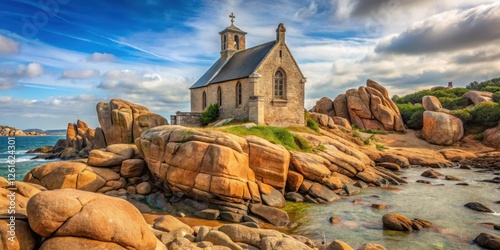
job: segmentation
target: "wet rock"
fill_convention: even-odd
[[[412,228],[413,223],[410,219],[402,215],[398,214],[386,214],[382,217],[383,225],[384,229],[387,229],[399,231],[403,231],[412,232],[413,230],[413,226]]]
[[[240,222],[244,219],[243,218],[244,215],[231,212],[225,211],[221,211],[220,214],[221,219],[231,222],[239,223]]]
[[[304,197],[300,194],[295,192],[288,192],[287,194],[286,192],[285,198],[288,200],[296,202],[302,202],[304,201]]]
[[[207,209],[199,211],[198,211],[194,213],[194,215],[200,218],[211,220],[216,220],[219,216],[220,215],[220,211],[219,210],[211,209]]]
[[[432,169],[429,169],[425,171],[421,174],[421,176],[431,178],[437,179],[441,176],[443,176],[442,174],[437,171]]]
[[[250,204],[249,207],[250,212],[258,216],[264,220],[276,226],[286,226],[290,221],[287,213],[284,211],[280,209],[260,204]]]
[[[318,183],[314,183],[309,190],[309,194],[317,198],[320,198],[325,200],[328,202],[332,202],[332,201],[340,199],[340,196],[339,196],[332,190]]]
[[[394,171],[401,171],[401,167],[398,165],[394,163],[388,162],[381,162],[383,163],[378,163],[377,165],[389,170]]]
[[[360,193],[361,189],[355,186],[350,184],[345,184],[343,188],[346,192],[348,196],[350,196]]]
[[[340,222],[340,219],[337,217],[331,217],[330,216],[329,221],[331,224],[336,224]]]
[[[490,213],[494,213],[494,211],[489,208],[478,202],[468,202],[470,203],[466,203],[464,206],[470,209],[481,212]]]
[[[456,181],[461,181],[463,180],[459,178],[451,175],[445,175],[445,180]]]
[[[261,191],[261,198],[264,204],[268,205],[269,206],[280,208],[284,207],[286,205],[286,201],[284,197],[280,192],[275,189],[271,187],[271,192],[269,193],[265,193]]]
[[[416,183],[427,184],[431,184],[431,182],[427,180],[417,180]]]
[[[475,238],[475,242],[480,246],[487,249],[496,250],[500,249],[500,236],[495,235],[490,233],[481,233]]]
[[[385,204],[381,204],[375,203],[371,205],[372,208],[379,209],[386,209],[387,207],[387,205]]]

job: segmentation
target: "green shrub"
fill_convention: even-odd
[[[450,114],[462,120],[463,124],[465,124],[472,120],[472,116],[470,112],[473,109],[469,108],[463,108],[465,109],[452,110]]]
[[[500,86],[486,86],[486,87],[481,90],[481,91],[485,91],[493,93],[498,92],[500,91]]]
[[[419,110],[418,110],[412,114],[410,118],[406,124],[409,127],[407,128],[416,129],[421,129],[423,126],[423,116],[424,110],[423,108]]]
[[[464,108],[473,103],[467,98],[462,98],[461,96],[459,97],[442,97],[438,98],[444,108],[451,110],[460,109]]]
[[[319,132],[319,126],[317,122],[313,120],[307,112],[305,112],[305,116],[307,124],[307,128],[308,127],[312,129],[317,132]]]
[[[471,123],[473,123],[479,125],[483,125],[487,127],[492,127],[497,125],[500,120],[500,105],[499,103],[491,102],[483,102],[478,104],[477,104],[471,112],[472,118]]]
[[[496,103],[500,102],[500,91],[496,92],[493,94],[493,101],[498,102]]]
[[[205,126],[206,125],[217,120],[219,116],[219,108],[218,104],[212,104],[204,111],[203,111],[200,118],[201,124]]]
[[[479,83],[476,81],[472,82],[466,86],[467,89],[482,90],[487,87],[490,86],[500,86],[500,76],[499,78],[495,78]]]
[[[407,104],[397,104],[398,107],[400,111],[401,115],[403,119],[403,122],[409,126],[410,120],[413,114],[417,112],[419,112],[423,113],[424,109],[422,105],[416,105],[409,103],[405,103]]]

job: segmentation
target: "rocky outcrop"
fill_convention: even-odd
[[[0,136],[12,136],[10,137],[17,136],[45,136],[45,134],[43,133],[39,133],[35,131],[25,132],[19,129],[13,128],[15,127],[4,126],[0,126]]]
[[[67,128],[66,137],[66,148],[73,148],[77,151],[79,156],[84,157],[88,156],[88,152],[93,149],[93,145],[95,130],[89,128],[85,122],[78,120],[77,123],[69,123]]]
[[[32,197],[28,202],[27,210],[30,227],[38,234],[49,239],[44,241],[40,249],[49,249],[58,250],[67,249],[70,243],[72,249],[81,249],[85,246],[94,249],[156,249],[157,239],[138,210],[125,200],[88,192],[71,189],[60,189],[42,192]]]
[[[473,103],[476,105],[482,102],[492,101],[493,95],[493,93],[484,91],[469,91],[463,95],[462,98],[467,98]]]
[[[99,122],[101,126],[104,136],[107,145],[126,143],[134,143],[134,140],[140,136],[145,131],[153,127],[168,124],[167,120],[163,117],[155,113],[151,112],[145,107],[120,99],[113,99],[108,103],[102,102],[98,103],[96,108]]]
[[[320,113],[332,117],[340,117],[350,121],[351,125],[355,125],[363,129],[378,129],[382,130],[404,132],[405,130],[403,121],[398,108],[394,102],[389,97],[388,92],[383,86],[376,82],[371,80],[367,80],[366,87],[362,86],[357,89],[350,89],[344,94],[339,95],[332,101],[330,98],[324,97],[318,101],[312,111],[316,113]],[[331,123],[327,120],[320,120],[321,125],[326,126]],[[331,122],[332,125],[340,122]]]
[[[366,87],[360,86],[357,90],[353,89],[348,90],[345,95],[346,110],[338,112],[337,115],[348,113],[348,117],[343,117],[350,120],[352,124],[364,129],[378,129],[382,130],[404,132],[405,130],[403,121],[398,108],[393,101],[389,98],[387,90],[384,87],[372,80],[367,80]],[[338,102],[343,103],[344,101],[339,99]]]
[[[483,142],[487,145],[497,149],[498,150],[500,150],[500,121],[497,126],[493,128],[487,129],[483,134],[484,137]]]
[[[145,164],[144,160],[138,158],[136,145],[126,144],[115,144],[109,146],[104,149],[95,149],[90,152],[89,157],[86,161],[70,161],[52,162],[32,169],[24,178],[24,182],[34,183],[42,186],[50,190],[57,189],[68,188],[101,193],[112,194],[116,192],[127,194],[126,188],[132,190],[135,195],[137,185],[146,180],[145,169]],[[146,193],[141,193],[148,195],[151,191],[151,189]]]
[[[424,111],[423,116],[423,121],[422,136],[427,142],[439,145],[451,145],[459,140],[463,137],[464,133],[463,125],[462,121],[458,118],[454,116],[439,112],[428,111]]]
[[[329,116],[332,117],[336,116],[335,110],[334,109],[333,100],[327,97],[322,97],[321,99],[316,102],[316,104],[313,109],[312,112],[324,114]]]

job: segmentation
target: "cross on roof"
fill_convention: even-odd
[[[228,16],[231,18],[231,25],[233,25],[234,20],[235,16],[234,15],[232,11],[231,15]]]

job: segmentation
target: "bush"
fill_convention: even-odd
[[[444,108],[451,110],[460,109],[464,108],[473,103],[467,98],[457,97],[440,97],[442,98],[438,98]]]
[[[452,110],[450,114],[462,120],[463,124],[465,124],[471,120],[472,120],[472,116],[470,113],[470,111],[473,109],[467,108],[463,108],[465,109]]]
[[[408,128],[413,129],[421,129],[423,126],[423,116],[424,110],[422,107],[422,109],[417,111],[413,113],[407,123]]]
[[[317,132],[319,132],[319,127],[318,123],[311,118],[307,112],[305,112],[305,116],[307,124],[307,128],[308,127],[312,129]]]
[[[500,103],[500,91],[496,92],[493,94],[493,101],[498,103],[499,101]]]
[[[409,103],[405,104],[397,104],[397,105],[399,109],[404,123],[408,125],[410,119],[415,112],[422,111],[422,114],[424,109],[422,105],[416,105]]]
[[[484,88],[480,91],[485,91],[493,93],[498,92],[500,92],[500,86],[488,86]]]
[[[206,126],[208,124],[217,120],[219,116],[219,108],[218,104],[211,104],[206,110],[202,112],[200,119],[202,125]]]
[[[491,102],[483,102],[478,104],[477,104],[471,112],[472,118],[471,123],[473,123],[479,125],[483,125],[487,127],[492,127],[497,125],[500,120],[500,105],[499,103]]]
[[[489,86],[500,86],[500,78],[495,78],[479,83],[476,81],[472,82],[465,87],[468,89],[482,90],[485,88]]]

